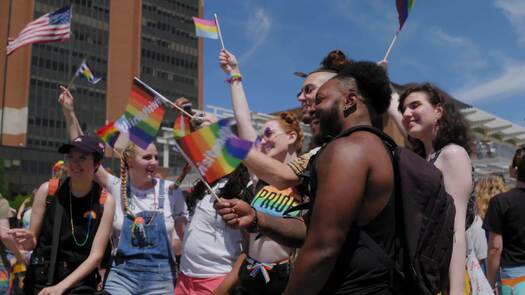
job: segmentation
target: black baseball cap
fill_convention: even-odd
[[[64,154],[68,153],[74,147],[86,152],[93,153],[98,155],[102,158],[104,156],[105,146],[104,144],[98,137],[90,135],[81,135],[73,140],[73,141],[67,144],[62,145],[57,151]]]

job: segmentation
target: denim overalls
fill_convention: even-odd
[[[165,181],[161,179],[159,186],[158,210],[143,211],[135,215],[143,218],[143,223],[138,230],[131,217],[125,216],[121,231],[116,255],[104,289],[114,295],[135,294],[173,294],[175,281],[175,266],[171,254],[171,244],[168,238],[164,216]],[[131,190],[128,183],[128,192]],[[132,199],[128,198],[131,204]]]

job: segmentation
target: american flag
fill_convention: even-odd
[[[67,6],[49,13],[48,13],[29,23],[20,33],[15,39],[9,41],[7,48],[7,55],[11,54],[15,50],[25,45],[35,43],[43,43],[57,41],[64,41],[69,39],[70,35],[71,11],[71,6]]]

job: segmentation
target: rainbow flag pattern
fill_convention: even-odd
[[[191,119],[187,116],[181,113],[176,119],[174,123],[173,129],[174,137],[177,138],[181,138],[191,133],[191,126],[190,121]]]
[[[285,212],[287,210],[300,204],[301,200],[301,196],[295,189],[291,188],[280,190],[270,185],[264,187],[256,193],[250,205],[259,212],[262,212],[268,215],[281,217],[285,217]],[[299,211],[295,211],[288,214],[286,216],[291,217],[298,217],[300,214],[300,209]]]
[[[215,20],[210,20],[193,17],[193,19],[195,26],[196,32],[196,36],[199,37],[215,39],[219,39],[218,30],[217,24],[216,24]]]
[[[76,76],[80,75],[86,78],[89,83],[93,84],[97,84],[101,79],[102,78],[96,78],[91,70],[87,64],[86,60],[83,60],[76,73],[75,74]]]
[[[103,140],[106,144],[113,148],[120,134],[120,132],[115,126],[115,122],[111,121],[96,131],[97,136]]]
[[[142,149],[146,149],[149,144],[153,141],[159,129],[164,117],[165,110],[162,104],[165,99],[160,97],[158,93],[142,81],[135,77],[133,82],[128,104],[123,115],[115,122],[115,126],[122,132],[128,134],[130,140]]]
[[[398,31],[400,31],[408,17],[408,16],[412,9],[414,5],[416,0],[396,0],[396,6],[398,14],[399,22],[399,27]]]
[[[83,214],[83,218],[89,219],[93,219],[93,220],[97,218],[97,216],[96,212],[92,210],[89,210],[87,211]]]
[[[241,162],[246,156],[252,147],[253,143],[239,138],[234,134],[231,128],[234,121],[231,117],[219,121],[206,127],[201,128],[194,132],[184,137],[176,140],[179,146],[183,155],[195,165],[200,174],[208,183],[212,183],[216,180],[232,172]]]

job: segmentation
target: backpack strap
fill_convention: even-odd
[[[353,133],[359,131],[366,131],[374,134],[380,138],[391,151],[392,151],[398,146],[392,138],[388,135],[382,131],[374,127],[367,125],[360,125],[345,130],[335,137],[335,138],[339,138],[351,135]]]
[[[51,178],[48,182],[48,196],[54,196],[57,191],[59,187],[60,182],[60,178]]]
[[[51,251],[50,263],[47,281],[47,285],[49,286],[53,285],[55,270],[56,266],[59,242],[59,238],[61,227],[63,211],[63,208],[58,199],[59,198],[55,198],[55,208],[53,224],[52,246]],[[50,180],[48,186],[48,196],[54,196],[58,190],[62,181],[57,178]]]

